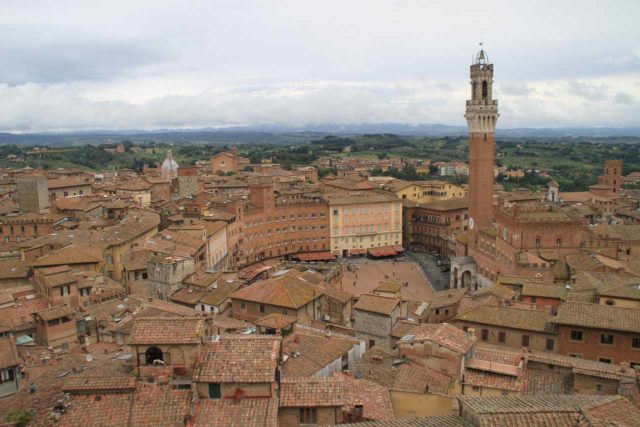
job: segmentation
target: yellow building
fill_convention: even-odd
[[[432,180],[434,181],[406,181],[398,179],[392,179],[381,185],[381,188],[394,194],[400,199],[408,200],[420,203],[428,203],[436,201],[445,200],[456,197],[466,197],[466,190],[460,186],[446,181]]]
[[[375,191],[366,192],[351,192],[325,195],[329,205],[330,215],[330,223],[329,228],[332,254],[345,256],[352,254],[364,253],[371,248],[394,245],[402,245],[402,207],[401,200],[383,191]]]

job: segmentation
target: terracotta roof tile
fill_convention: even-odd
[[[132,345],[171,344],[197,344],[202,342],[204,331],[204,320],[200,318],[168,317],[154,317],[152,318],[137,318],[133,320],[133,326],[130,338]]]
[[[557,324],[569,325],[586,327],[603,330],[613,330],[636,333],[640,332],[640,309],[626,308],[615,306],[567,301],[559,306],[558,313],[551,321]]]
[[[151,427],[165,426],[169,427],[173,426],[178,427],[184,426],[185,415],[190,414],[192,394],[190,390],[177,390],[167,386],[139,383],[136,389],[131,407],[130,426]]]
[[[254,325],[267,328],[280,329],[284,328],[293,324],[297,321],[297,317],[283,315],[278,313],[273,313],[256,320],[253,323]]]
[[[286,336],[283,340],[283,354],[287,357],[286,361],[282,364],[283,377],[295,377],[312,376],[322,369],[339,359],[360,342],[356,339],[333,334],[327,335],[326,333],[300,329]]]
[[[506,327],[516,329],[543,332],[550,332],[550,327],[551,315],[546,312],[541,311],[490,305],[480,305],[457,315],[455,321]]]
[[[401,342],[430,341],[436,343],[459,353],[466,353],[471,347],[475,340],[468,335],[465,331],[447,323],[442,323],[438,324],[421,324],[411,329],[401,340]]]
[[[5,338],[0,338],[0,369],[11,367],[20,364],[20,359],[14,342],[12,338],[8,337],[3,337]]]
[[[133,398],[133,394],[116,394],[94,395],[78,395],[73,397],[70,402],[68,410],[61,416],[59,426],[64,427],[108,426],[111,427],[128,427],[129,423],[130,407]]]
[[[269,336],[246,336],[224,335],[216,342],[208,343],[202,347],[194,374],[194,381],[199,382],[242,382],[246,383],[269,382],[274,382],[280,354],[280,338]]]
[[[616,398],[602,403],[598,402],[589,405],[585,405],[581,410],[585,420],[589,422],[589,427],[635,427],[640,426],[640,410],[628,400],[620,395]]]
[[[73,309],[68,305],[60,305],[49,308],[42,310],[36,312],[38,316],[45,321],[56,319],[67,316],[73,316]]]
[[[277,427],[278,423],[278,403],[277,399],[253,398],[244,398],[239,400],[217,399],[203,399],[197,405],[195,412],[195,421],[193,425],[196,427]]]
[[[400,300],[394,297],[381,296],[370,294],[362,294],[357,303],[353,306],[353,310],[361,310],[390,316],[394,309],[400,304]]]
[[[286,378],[281,381],[280,402],[280,407],[337,407],[363,405],[364,417],[373,420],[385,420],[395,418],[388,389],[370,381],[352,379],[343,375],[329,377],[299,378]]]
[[[473,424],[456,415],[446,415],[444,416],[434,416],[415,418],[409,418],[381,421],[371,421],[359,423],[355,423],[341,424],[342,427],[473,427]]]
[[[230,298],[235,299],[255,302],[282,307],[296,309],[305,305],[317,298],[320,294],[316,287],[303,278],[301,273],[296,270],[290,270],[285,274],[255,283],[248,287],[239,290],[232,294]]]

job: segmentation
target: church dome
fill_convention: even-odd
[[[177,162],[173,159],[171,150],[168,150],[166,157],[161,166],[161,171],[163,175],[174,176],[177,174],[177,170],[179,166]]]

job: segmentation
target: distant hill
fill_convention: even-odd
[[[440,124],[424,124],[416,125],[396,123],[381,123],[377,124],[332,124],[300,126],[256,125],[221,128],[181,129],[160,129],[148,131],[136,130],[97,130],[22,134],[0,133],[0,144],[33,145],[78,145],[114,142],[126,139],[136,142],[153,141],[177,143],[202,143],[275,144],[290,145],[302,143],[331,134],[354,135],[383,133],[410,136],[428,136],[432,137],[463,136],[467,134],[467,126],[452,126]],[[495,136],[505,138],[528,138],[543,137],[547,138],[574,137],[640,137],[640,127],[568,127],[566,128],[525,128],[497,129]]]

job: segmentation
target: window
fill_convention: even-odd
[[[640,349],[640,337],[633,337],[632,340],[632,348],[636,349]]]
[[[522,339],[521,342],[522,346],[527,347],[530,345],[530,337],[527,335],[522,335]]]
[[[556,244],[557,246],[561,246],[562,244],[562,242],[560,238],[557,238],[556,240]]]
[[[546,342],[546,349],[549,350],[553,350],[554,348],[554,340],[552,339],[547,339]]]
[[[478,392],[480,391],[480,387],[478,386],[473,386],[472,389],[473,391]]]
[[[338,210],[336,209],[333,210],[333,214],[334,216],[338,215]]]
[[[13,382],[15,379],[15,375],[14,368],[8,368],[10,369],[0,370],[0,384],[2,383],[9,382]]]
[[[161,362],[164,361],[163,356],[163,351],[156,347],[150,347],[146,350],[145,355],[145,360],[147,365],[153,365],[156,360]]]
[[[245,302],[241,302],[240,304],[240,308],[242,309],[246,309],[246,304]]]
[[[303,424],[316,424],[317,422],[317,417],[316,408],[301,408],[299,409],[300,413],[300,423]]]
[[[437,315],[441,314],[439,312],[439,309],[435,309],[435,314]]]
[[[482,99],[486,99],[488,96],[488,83],[485,79],[482,83]]]
[[[487,341],[488,340],[489,332],[487,329],[482,329],[481,332],[481,338],[483,341]]]
[[[614,335],[610,334],[601,334],[600,341],[601,344],[608,345],[613,345],[614,343]]]
[[[541,244],[541,240],[538,236],[535,241],[536,246],[538,246],[538,248]]]
[[[599,362],[604,363],[611,364],[612,362],[613,361],[609,358],[599,358]]]
[[[287,314],[288,316],[288,310],[284,309],[282,310],[282,314],[286,316]]]
[[[506,339],[506,333],[504,332],[499,332],[498,339],[499,342],[501,343],[505,343]]]
[[[265,313],[265,306],[262,304],[260,304],[259,311],[260,309],[260,313]]]
[[[607,305],[613,306],[616,303],[612,300],[606,300],[605,303]]]
[[[570,337],[571,341],[583,341],[583,331],[573,330],[571,331],[571,335]]]
[[[570,353],[569,356],[574,358],[581,359],[582,357],[582,355],[578,354]]]
[[[596,384],[596,391],[598,392],[602,392],[603,388],[603,385],[601,384]]]
[[[219,383],[209,383],[208,386],[209,398],[213,398],[217,399],[221,398],[221,384]]]

